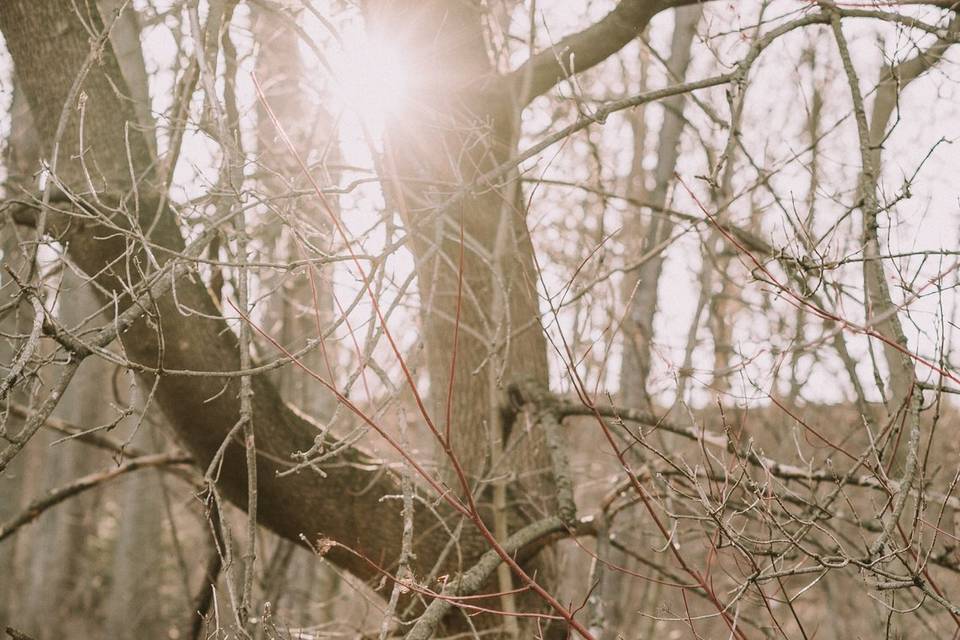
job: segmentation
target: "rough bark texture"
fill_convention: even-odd
[[[485,185],[446,216],[431,216],[434,207],[452,195],[444,184],[472,183],[478,176],[507,159],[512,151],[514,135],[510,96],[485,90],[493,71],[484,47],[479,9],[472,9],[465,3],[428,2],[420,3],[385,3],[371,20],[385,29],[411,23],[396,44],[413,59],[412,67],[425,70],[414,89],[416,104],[407,105],[390,125],[387,164],[401,178],[392,183],[392,202],[405,217],[418,263],[423,328],[427,350],[435,422],[443,427],[453,351],[457,352],[452,391],[451,431],[454,450],[473,482],[489,473],[491,441],[501,441],[501,434],[491,432],[489,405],[500,400],[490,397],[488,375],[528,378],[547,384],[546,343],[539,325],[533,250],[522,209],[507,187]],[[463,280],[458,337],[454,345],[458,300],[461,221],[464,233]],[[434,182],[432,187],[416,182],[403,183],[403,177]]]

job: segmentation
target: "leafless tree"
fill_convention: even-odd
[[[960,391],[952,334],[957,313],[956,187],[948,181],[956,109],[953,49],[960,27],[952,2],[873,4],[627,0],[582,3],[583,17],[564,3],[463,0],[274,1],[270,0],[8,0],[0,5],[0,26],[12,66],[2,219],[4,273],[0,274],[0,572],[0,620],[10,636],[57,637],[78,618],[89,637],[510,637],[862,637],[960,634],[954,494],[960,475],[950,396]]]

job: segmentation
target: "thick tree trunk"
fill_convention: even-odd
[[[500,417],[507,384],[521,380],[548,387],[546,341],[540,325],[534,252],[517,177],[477,188],[448,212],[441,205],[455,193],[449,185],[471,185],[485,172],[506,161],[516,150],[520,109],[526,104],[521,94],[501,90],[485,46],[480,5],[432,0],[425,2],[373,2],[367,8],[369,38],[389,37],[411,70],[413,87],[388,124],[383,176],[389,203],[403,216],[417,265],[422,326],[430,383],[430,414],[443,439],[449,433],[449,449],[437,442],[438,460],[450,488],[462,495],[464,491],[454,465],[461,465],[471,492],[478,496],[492,532],[503,540],[520,522],[555,512],[555,490],[542,430],[511,429]],[[549,554],[542,554],[536,569],[539,583],[552,590],[554,573]],[[539,598],[506,598],[494,605],[508,610],[542,608]],[[504,592],[514,588],[508,572],[499,574],[497,587]]]

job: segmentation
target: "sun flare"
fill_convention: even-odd
[[[401,51],[390,43],[381,39],[360,35],[354,38],[345,39],[343,50],[336,60],[334,69],[336,76],[333,88],[334,97],[344,108],[360,117],[366,126],[379,130],[387,119],[400,115],[408,107],[410,73]]]

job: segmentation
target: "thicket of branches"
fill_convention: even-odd
[[[956,413],[950,397],[960,391],[955,345],[958,242],[956,51],[960,18],[951,1],[851,4],[780,2],[429,0],[49,0],[0,2],[0,31],[5,42],[0,299],[0,625],[10,637],[304,638],[337,637],[749,638],[960,637]]]

